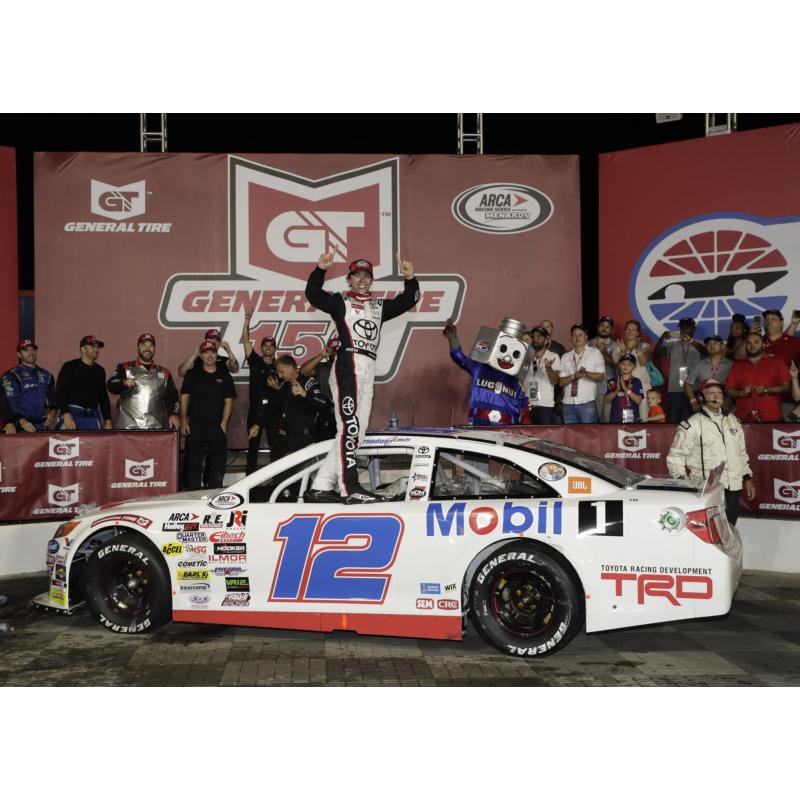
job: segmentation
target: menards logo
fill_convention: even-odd
[[[204,330],[213,326],[221,329],[223,338],[238,342],[244,311],[255,308],[249,336],[258,343],[266,334],[275,338],[280,352],[300,360],[316,355],[335,332],[331,318],[307,304],[304,291],[307,279],[321,254],[333,249],[335,256],[326,284],[327,291],[346,291],[346,267],[355,258],[367,258],[374,264],[373,298],[392,298],[403,291],[403,279],[396,267],[394,255],[400,249],[398,221],[399,160],[394,158],[318,179],[308,178],[234,156],[228,156],[229,205],[229,264],[227,273],[175,274],[165,284],[158,314],[162,327]],[[441,328],[447,319],[459,317],[467,284],[461,276],[417,274],[422,295],[414,309],[383,327],[382,338],[386,345],[378,351],[375,380],[389,382],[399,369],[413,328]],[[241,383],[250,380],[242,344],[236,344],[233,351],[245,368],[233,377]],[[230,325],[237,335],[225,333]]]

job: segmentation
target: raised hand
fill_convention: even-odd
[[[322,270],[326,270],[332,265],[334,257],[334,250],[329,250],[329,251],[321,255],[318,260],[317,266]]]

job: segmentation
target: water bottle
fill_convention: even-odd
[[[388,425],[389,429],[396,430],[399,428],[399,422],[395,412],[393,410],[390,416]]]

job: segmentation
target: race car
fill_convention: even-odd
[[[361,485],[384,498],[382,502],[358,506],[302,501],[331,444],[323,441],[292,454],[220,491],[194,492],[97,508],[61,525],[48,546],[50,591],[35,598],[38,604],[70,613],[84,604],[98,623],[119,634],[149,633],[169,621],[322,631],[347,630],[365,634],[460,640],[469,621],[486,641],[505,654],[530,658],[549,655],[564,647],[584,625],[589,632],[727,614],[742,572],[742,549],[738,532],[726,519],[718,468],[699,491],[681,480],[648,478],[566,446],[500,430],[394,430],[369,434],[357,455]]]

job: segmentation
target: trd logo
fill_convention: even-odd
[[[623,596],[623,586],[626,581],[634,581],[636,584],[638,605],[644,605],[647,597],[664,597],[674,606],[681,606],[680,599],[711,599],[713,595],[713,583],[711,578],[707,576],[686,575],[682,576],[626,573],[603,573],[599,574],[602,580],[610,580],[615,582],[615,596],[619,597]]]
[[[58,460],[64,461],[76,458],[79,454],[80,444],[78,438],[66,440],[62,440],[51,438],[49,440],[49,456]]]
[[[154,471],[154,458],[143,462],[136,462],[125,458],[125,477],[130,480],[139,481],[144,481],[153,477]]]
[[[332,249],[336,252],[335,261],[342,262],[348,259],[348,234],[351,229],[361,229],[365,227],[365,213],[361,211],[298,210],[286,211],[275,216],[269,223],[266,230],[266,241],[269,248],[277,257],[286,261],[306,264],[313,263],[321,252],[326,252]]]
[[[121,187],[118,187],[91,179],[91,213],[117,220],[121,220],[145,213],[145,181],[141,181]]]
[[[773,430],[773,449],[777,451],[792,454],[800,452],[800,430],[791,432],[785,432],[777,430]]]
[[[778,479],[774,479],[774,495],[776,499],[791,504],[800,502],[800,481],[792,483],[785,482]]]
[[[639,431],[629,432],[618,428],[617,435],[619,449],[630,452],[634,452],[642,450],[646,448],[647,433],[644,429]]]
[[[79,489],[80,485],[77,483],[67,487],[48,484],[48,502],[52,505],[63,507],[71,506],[77,503],[79,498]]]

